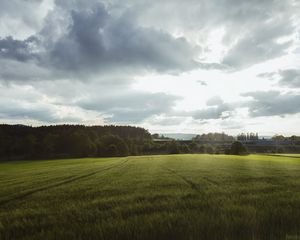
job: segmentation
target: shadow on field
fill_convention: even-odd
[[[285,155],[283,154],[264,154],[268,156],[281,157],[296,158],[300,158],[300,156]]]

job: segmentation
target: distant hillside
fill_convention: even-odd
[[[163,135],[163,136],[177,140],[190,140],[196,136],[196,134],[192,134],[178,133],[162,133],[159,135]]]

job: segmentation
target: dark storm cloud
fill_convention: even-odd
[[[36,58],[36,65],[55,71],[60,70],[69,76],[73,73],[73,77],[77,76],[74,72],[84,72],[84,74],[96,74],[106,71],[120,71],[129,70],[137,72],[148,70],[173,73],[191,70],[197,68],[227,70],[228,68],[239,69],[283,55],[291,45],[291,40],[280,44],[277,40],[282,37],[289,36],[294,32],[292,0],[284,2],[271,0],[249,2],[249,1],[224,0],[214,1],[203,0],[198,2],[191,0],[186,5],[179,1],[168,1],[158,4],[151,4],[147,1],[106,1],[102,3],[98,1],[57,1],[54,10],[50,12],[44,22],[44,26],[39,33],[23,41],[8,37],[0,40],[2,58],[9,58],[21,61]],[[221,63],[196,63],[195,59],[199,54],[199,47],[193,45],[183,37],[177,39],[167,32],[174,30],[171,26],[175,26],[187,32],[192,29],[201,31],[204,39],[208,31],[220,26],[225,29],[223,44],[231,46]],[[163,17],[170,8],[174,13],[167,18]],[[147,24],[147,17],[152,19],[152,25]],[[11,9],[11,4],[1,4],[5,7]],[[31,45],[36,45],[34,52]]]
[[[37,39],[35,37],[31,37],[25,40],[26,41],[16,40],[11,37],[7,37],[3,39],[0,39],[0,58],[5,59],[11,59],[16,60],[22,62],[27,61],[31,59],[33,59],[37,57],[33,52],[34,48],[37,43]]]
[[[73,9],[70,10],[60,9],[61,14],[66,14],[66,20],[69,16],[69,22],[63,22],[68,26],[58,26],[66,32],[62,32],[57,36],[49,36],[49,31],[55,35],[55,22],[58,21],[55,13],[48,18],[45,24],[45,28],[38,34],[30,37],[24,40],[16,40],[12,37],[7,37],[0,40],[0,58],[26,62],[30,60],[35,61],[38,66],[47,69],[51,69],[54,75],[58,74],[75,77],[77,72],[84,73],[80,77],[107,72],[119,72],[123,71],[135,73],[147,70],[153,71],[174,73],[192,69],[197,67],[197,63],[193,60],[197,52],[197,48],[193,46],[183,38],[175,38],[166,32],[140,27],[131,19],[129,15],[114,16],[110,15],[103,4],[98,3],[91,8],[81,10]],[[9,78],[8,73],[4,74]]]
[[[73,70],[79,67],[88,68],[97,68],[104,69],[108,67],[133,67],[137,68],[161,71],[168,71],[187,70],[196,67],[196,63],[192,60],[195,53],[195,49],[189,45],[185,38],[175,39],[169,34],[135,26],[133,22],[127,17],[123,17],[116,19],[112,19],[105,10],[104,8],[100,6],[92,12],[72,12],[72,18],[73,22],[68,34],[59,39],[51,53],[51,56],[54,60],[57,66],[68,68]]]
[[[244,104],[245,107],[248,107],[250,116],[252,117],[271,116],[283,116],[287,114],[295,114],[300,112],[300,93],[281,93],[278,91],[260,91],[256,92],[250,92],[242,94],[241,96],[253,98]]]

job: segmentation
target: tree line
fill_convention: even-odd
[[[160,142],[154,141],[156,135],[152,135],[146,130],[142,128],[129,126],[95,126],[73,125],[60,125],[33,127],[22,125],[12,125],[2,124],[0,127],[0,160],[5,161],[13,160],[36,159],[74,158],[77,157],[110,157],[134,155],[161,154],[196,153],[224,153],[226,146],[209,144],[202,141],[204,139],[228,140],[233,141],[232,137],[223,134],[209,134],[199,136],[191,141],[177,141],[170,139],[166,139]]]
[[[234,137],[223,133],[211,133],[198,135],[189,141],[178,141],[165,137],[161,138],[158,134],[151,135],[148,131],[142,128],[129,126],[95,126],[73,125],[58,125],[34,127],[22,125],[14,125],[0,124],[0,161],[35,159],[52,159],[65,158],[88,157],[117,157],[133,155],[169,154],[188,153],[229,154],[246,154],[250,152],[287,152],[285,151],[298,152],[295,146],[298,146],[300,138],[295,136],[284,139],[293,140],[292,144],[284,146],[268,146],[244,145],[240,142],[237,142]],[[282,140],[283,136],[276,136],[275,140]]]
[[[151,134],[144,129],[130,126],[94,126],[72,125],[60,125],[35,127],[20,125],[6,125],[0,125],[0,159],[7,160],[16,159],[59,158],[103,156],[122,156],[142,154],[145,143],[151,141]]]

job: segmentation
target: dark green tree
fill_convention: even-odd
[[[109,134],[111,135],[106,135],[101,138],[100,140],[101,144],[97,146],[101,146],[101,149],[98,149],[98,154],[99,152],[100,156],[126,156],[129,154],[129,150],[128,146],[124,140],[120,137],[115,135],[113,135]]]
[[[235,155],[243,155],[248,154],[248,150],[247,149],[241,142],[237,141],[236,141],[232,143],[230,150],[230,154]]]
[[[180,152],[180,148],[178,143],[174,140],[175,141],[170,142],[168,148],[170,154],[179,154]]]

